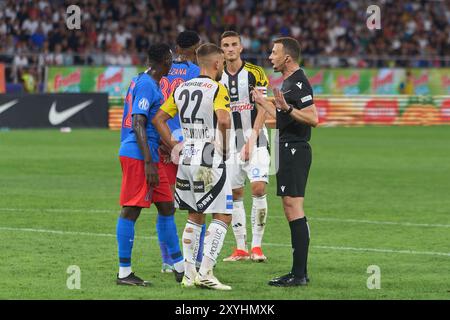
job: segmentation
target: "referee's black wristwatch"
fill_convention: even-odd
[[[289,109],[285,111],[286,114],[290,114],[293,110],[294,109],[292,105],[289,104],[288,107],[289,105]]]

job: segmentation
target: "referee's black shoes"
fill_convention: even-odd
[[[307,276],[303,277],[297,277],[292,273],[290,273],[273,279],[268,282],[268,284],[272,286],[283,287],[304,286],[308,285],[309,279]]]

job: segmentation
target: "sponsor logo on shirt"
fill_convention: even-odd
[[[145,98],[141,98],[138,103],[139,110],[140,109],[146,111],[149,109],[149,101]]]
[[[176,183],[176,187],[178,190],[185,191],[189,191],[190,189],[190,182],[187,180],[185,180],[177,178]]]
[[[248,102],[243,102],[237,101],[235,102],[231,102],[230,107],[232,112],[241,112],[247,110],[253,110],[254,108],[252,104]]]
[[[195,181],[193,182],[194,186],[194,193],[203,193],[205,192],[205,188],[204,183],[203,181]]]

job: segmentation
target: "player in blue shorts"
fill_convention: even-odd
[[[119,262],[119,272],[117,276],[117,284],[146,286],[150,283],[136,276],[131,269],[131,260],[134,237],[135,223],[141,212],[142,208],[149,208],[151,203],[155,203],[159,215],[167,218],[174,215],[174,200],[165,170],[161,168],[158,151],[160,136],[152,124],[151,121],[163,102],[163,97],[159,85],[161,77],[167,75],[172,65],[172,53],[168,44],[155,44],[149,47],[148,54],[149,68],[132,79],[125,99],[121,135],[121,143],[119,155],[123,175],[120,198],[121,212],[117,222],[117,235]],[[181,282],[184,271],[184,265],[176,228],[174,224],[168,226],[162,231],[160,236],[166,244],[173,261],[176,279]]]
[[[178,36],[176,40],[176,52],[178,57],[173,63],[171,69],[166,77],[162,77],[160,84],[161,90],[164,96],[165,101],[177,86],[200,75],[200,68],[193,62],[197,60],[195,52],[200,44],[200,37],[195,31],[183,31]],[[157,220],[157,230],[161,252],[162,260],[162,267],[161,272],[172,272],[173,268],[173,262],[167,250],[167,246],[160,236],[168,224],[175,224],[173,215],[168,217],[158,215]],[[168,149],[162,145],[160,149],[161,165],[165,170],[173,193],[175,188],[178,165],[170,161],[170,157],[168,153]],[[179,116],[169,119],[167,123],[175,140],[182,141],[183,137],[182,135]],[[199,252],[197,258],[197,267],[200,266],[203,254],[203,242],[207,226],[203,225],[201,235]]]

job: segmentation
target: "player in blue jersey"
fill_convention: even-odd
[[[180,33],[177,38],[176,43],[176,52],[178,57],[173,63],[171,69],[166,77],[162,77],[160,84],[161,90],[164,96],[165,101],[177,86],[200,75],[200,68],[194,63],[196,60],[196,50],[200,44],[200,37],[196,32],[187,30]],[[167,251],[166,244],[160,236],[163,233],[159,231],[166,225],[173,222],[167,220],[173,219],[173,216],[167,217],[158,215],[157,226],[157,230],[161,252],[162,260],[162,267],[161,272],[172,272],[173,268],[173,263],[171,258]],[[161,162],[167,174],[172,191],[173,192],[175,188],[178,165],[170,161],[170,157],[168,153],[168,149],[162,145],[160,149]],[[182,135],[179,116],[177,115],[166,122],[170,129],[175,140],[182,141]],[[200,266],[203,253],[203,241],[207,226],[203,225],[200,241],[200,246],[197,258],[197,267]]]
[[[149,47],[148,54],[149,68],[132,79],[125,99],[121,135],[121,143],[119,156],[123,174],[120,199],[122,209],[117,222],[117,235],[119,262],[119,273],[117,277],[117,284],[146,286],[150,283],[136,276],[131,269],[131,258],[134,239],[134,233],[135,223],[141,212],[142,208],[149,208],[151,203],[155,203],[159,214],[164,217],[173,216],[175,210],[173,202],[174,200],[167,177],[160,164],[158,150],[160,136],[151,123],[151,121],[163,102],[163,97],[159,85],[161,77],[167,75],[172,65],[172,53],[168,44],[155,44]],[[176,279],[181,281],[184,273],[184,266],[175,225],[170,225],[161,232],[166,242],[167,248],[173,259]]]

